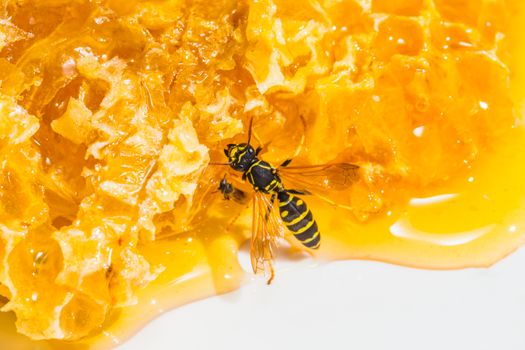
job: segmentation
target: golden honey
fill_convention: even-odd
[[[187,302],[240,288],[246,275],[236,259],[239,248],[250,235],[251,209],[222,199],[214,191],[227,168],[207,165],[210,159],[221,163],[224,144],[245,140],[247,120],[254,118],[254,142],[266,145],[264,159],[276,165],[299,151],[293,162],[308,165],[341,160],[360,165],[360,178],[350,190],[329,195],[352,210],[337,208],[315,197],[305,197],[318,222],[324,241],[315,259],[369,259],[428,269],[453,269],[492,265],[521,246],[525,238],[525,152],[525,135],[521,119],[525,90],[525,43],[520,37],[525,16],[520,1],[385,0],[300,2],[296,1],[84,1],[5,1],[0,26],[0,138],[2,161],[0,184],[0,295],[5,295],[6,312],[0,314],[2,343],[24,348],[109,348],[127,339],[154,316]],[[35,341],[15,333],[15,313],[18,330]],[[302,254],[294,248],[288,254]]]

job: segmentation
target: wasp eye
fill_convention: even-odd
[[[224,154],[227,156],[225,157],[229,157],[229,154],[228,149],[224,149]]]

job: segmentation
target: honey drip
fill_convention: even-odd
[[[14,248],[7,244],[5,229],[1,237],[0,258],[9,263],[12,286],[0,286],[7,303],[15,286],[23,302],[49,312],[58,305],[63,307],[59,322],[63,337],[75,341],[31,340],[16,333],[14,312],[0,313],[0,337],[2,344],[15,349],[107,349],[125,341],[154,317],[182,304],[241,288],[247,275],[238,262],[239,249],[250,236],[251,210],[213,193],[227,168],[205,166],[209,159],[223,161],[221,149],[228,140],[244,141],[243,116],[254,116],[254,138],[267,144],[263,158],[276,164],[294,153],[304,132],[306,144],[294,162],[311,164],[332,161],[356,162],[363,168],[363,177],[350,192],[339,195],[342,201],[349,200],[355,211],[336,208],[314,197],[306,198],[322,232],[322,247],[313,257],[320,260],[367,259],[426,269],[455,269],[491,266],[523,245],[525,237],[525,133],[520,116],[525,98],[525,41],[521,36],[525,15],[520,1],[373,0],[370,7],[359,1],[321,2],[325,12],[287,1],[234,2],[177,2],[67,1],[54,0],[6,4],[3,17],[12,16],[12,22],[0,22],[5,38],[0,37],[2,76],[0,112],[16,114],[18,126],[8,130],[21,144],[0,140],[9,154],[2,175],[2,224],[21,237]],[[80,270],[94,251],[105,259],[94,262],[93,271],[79,279]],[[216,27],[201,16],[227,13],[227,22],[236,25]],[[301,37],[296,42],[281,46],[279,33]],[[272,16],[294,20],[265,23]],[[275,71],[276,50],[283,70]],[[300,128],[299,114],[306,118],[306,130]],[[324,26],[312,27],[326,20],[331,24],[327,33]],[[287,254],[309,256],[292,248]],[[38,64],[59,59],[60,65]],[[107,245],[91,240],[98,234]],[[45,290],[59,280],[56,291]],[[131,129],[136,138],[123,137]],[[67,256],[68,247],[79,255]],[[49,329],[35,322],[34,329]],[[347,89],[348,78],[356,91]],[[58,273],[73,266],[68,275]],[[141,137],[151,143],[134,142]],[[270,17],[263,14],[273,7]]]

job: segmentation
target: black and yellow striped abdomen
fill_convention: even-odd
[[[298,197],[286,191],[280,191],[277,196],[279,201],[279,209],[281,218],[286,226],[303,245],[311,249],[317,249],[320,245],[320,233],[316,222],[311,212],[304,201]]]

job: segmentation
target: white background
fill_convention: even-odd
[[[151,349],[225,349],[232,350],[251,349],[347,349],[366,350],[391,349],[414,350],[471,350],[525,350],[525,248],[489,269],[470,269],[454,271],[437,271],[419,270],[368,261],[344,261],[315,266],[313,262],[280,262],[277,276],[272,286],[266,286],[263,279],[256,279],[240,290],[229,294],[196,302],[171,311],[156,319],[129,341],[121,346],[118,350]],[[247,264],[246,257],[241,257],[241,263]]]

